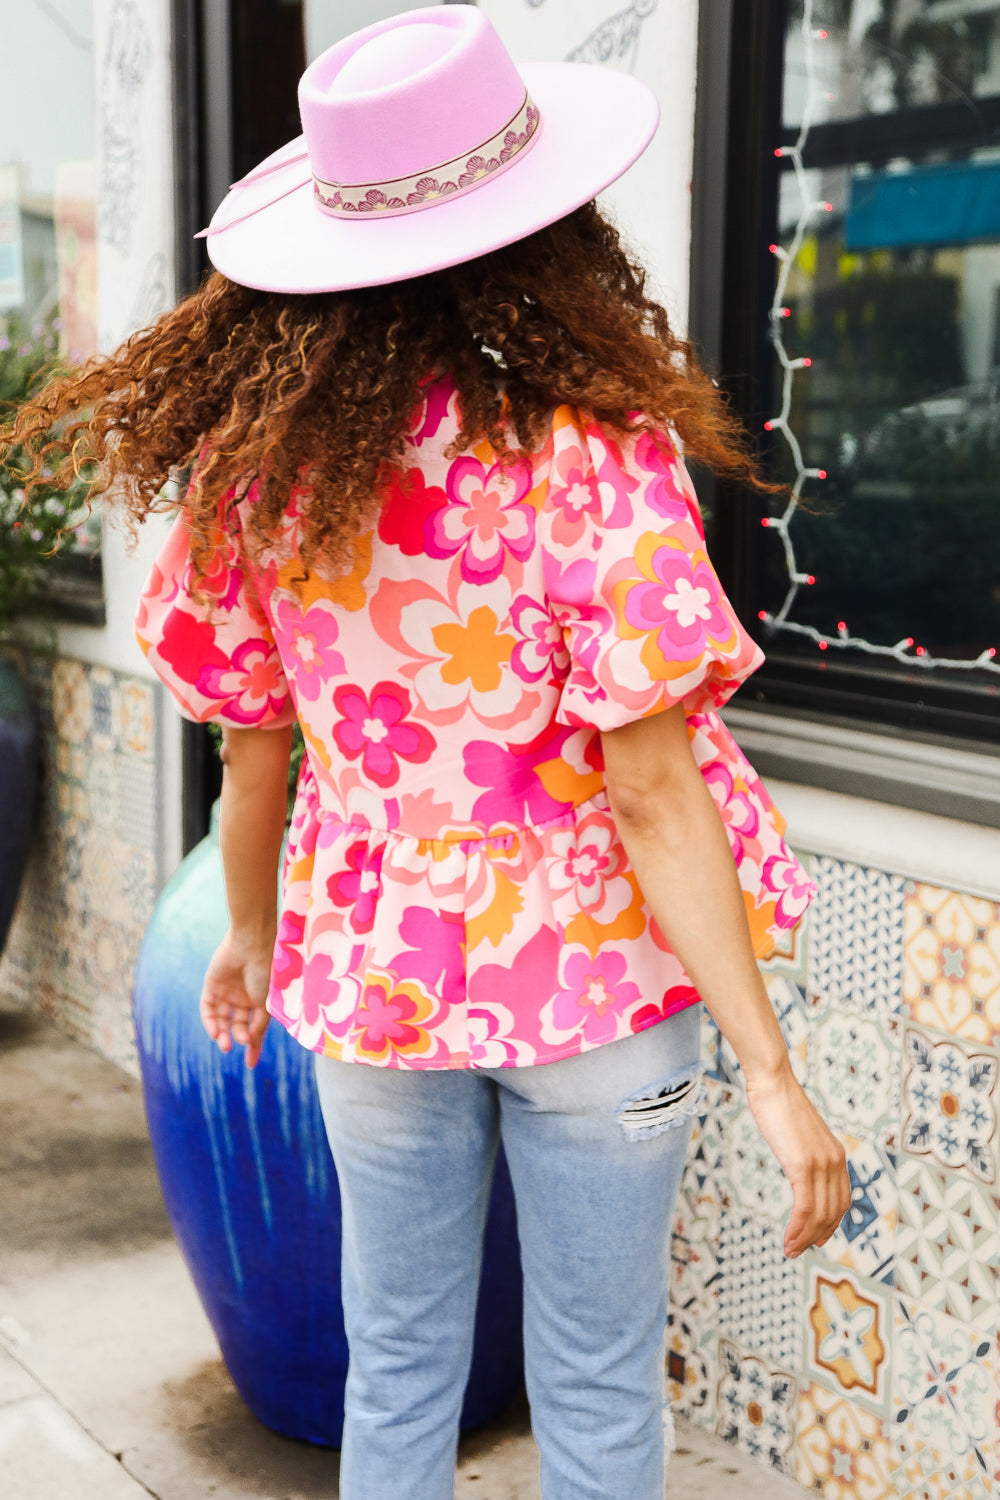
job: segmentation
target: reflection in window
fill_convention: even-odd
[[[836,640],[841,621],[855,637],[889,646],[911,637],[928,655],[970,661],[1000,642],[1000,156],[991,122],[1000,119],[1000,5],[976,0],[816,0],[810,8],[814,43],[804,38],[804,5],[787,0],[783,143],[792,146],[807,118],[802,157],[807,200],[830,204],[830,212],[810,212],[788,280],[779,337],[790,358],[812,361],[794,376],[789,424],[807,469],[826,471],[826,481],[809,481],[803,490],[812,513],[797,515],[791,527],[798,571],[816,580],[798,589],[788,619]],[[789,577],[780,537],[764,536],[759,604],[776,614],[787,595]],[[786,160],[778,191],[778,245],[788,249],[804,219],[800,185]],[[794,478],[793,447],[777,434],[771,451],[780,478]],[[817,642],[804,636],[779,631],[781,650],[815,656]]]
[[[30,65],[8,67],[0,97],[0,132],[4,159],[0,159],[0,401],[21,401],[42,372],[60,360],[82,361],[97,351],[97,262],[93,21],[91,5],[24,6],[19,0],[0,0],[4,34],[18,36],[18,56]],[[101,620],[100,516],[80,513],[79,522],[63,540],[59,555],[45,571],[45,597],[65,614],[86,620]],[[19,493],[8,475],[0,470],[0,505],[6,513],[19,506]],[[44,63],[46,107],[39,107],[39,67]],[[55,516],[66,498],[54,495],[46,502]]]

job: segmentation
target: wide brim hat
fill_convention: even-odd
[[[658,105],[650,89],[631,76],[605,67],[561,62],[515,66],[488,18],[472,5],[454,4],[409,11],[356,32],[316,58],[298,85],[303,134],[271,155],[230,190],[204,234],[214,267],[239,284],[274,292],[311,293],[385,284],[456,265],[523,238],[586,203],[624,173],[650,142],[658,121]]]

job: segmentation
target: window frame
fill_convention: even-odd
[[[791,140],[782,126],[784,11],[765,0],[700,0],[690,279],[690,334],[701,355],[766,454],[764,423],[773,403],[773,367],[767,334],[775,271],[768,247],[782,164],[772,149]],[[756,763],[764,774],[1000,826],[995,779],[1000,766],[1000,687],[936,679],[927,669],[898,672],[832,658],[813,664],[764,641],[769,659],[743,691],[731,717],[753,741]],[[753,631],[757,625],[751,591],[754,549],[761,545],[760,519],[768,510],[759,496],[701,473],[697,483],[709,521],[712,556],[736,610]],[[886,152],[900,151],[902,141],[939,140],[932,132],[946,125],[957,149],[973,144],[954,105],[913,108],[882,120]],[[815,129],[810,152],[845,160],[850,126],[837,122]],[[788,722],[831,726],[843,739],[841,758],[827,755],[814,729],[789,737]],[[957,790],[942,773],[940,757],[970,755]],[[989,98],[984,116],[1000,138],[1000,98]],[[905,754],[906,744],[935,747],[939,755]]]

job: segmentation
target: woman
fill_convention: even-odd
[[[786,1253],[826,1242],[849,1203],[843,1152],[796,1082],[755,961],[804,909],[811,887],[782,842],[780,818],[714,711],[759,663],[706,558],[697,504],[669,434],[721,473],[756,483],[739,431],[591,200],[643,150],[655,127],[655,105],[641,84],[608,70],[554,64],[517,71],[481,12],[459,5],[401,15],[348,38],[310,67],[299,88],[304,133],[233,189],[207,233],[217,275],[116,355],[42,392],[13,427],[29,451],[58,419],[67,423],[43,460],[67,471],[74,455],[92,457],[133,521],[169,504],[178,516],[141,597],[139,640],[186,714],[225,725],[221,836],[231,928],[209,967],[201,1003],[204,1026],[225,1051],[236,1041],[255,1065],[270,1014],[316,1053],[319,1090],[344,1202],[343,1296],[351,1351],[341,1485],[343,1500],[445,1500],[451,1493],[489,1179],[501,1136],[515,1183],[525,1277],[527,1378],[546,1500],[661,1500],[663,1352],[671,1213],[698,1100],[699,997],[737,1051],[755,1118],[794,1188]],[[277,925],[277,876],[291,728],[297,718],[306,741]],[[159,492],[197,454],[182,501]]]

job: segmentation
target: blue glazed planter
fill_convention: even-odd
[[[36,728],[28,691],[13,661],[0,650],[0,814],[0,953],[4,947],[16,905],[29,848],[32,825],[36,771]]]
[[[227,925],[217,833],[214,828],[165,887],[146,934],[134,977],[134,1009],[147,1115],[157,1166],[170,1219],[235,1385],[250,1410],[265,1424],[288,1436],[332,1447],[341,1443],[347,1351],[340,1297],[340,1198],[314,1085],[312,1055],[272,1023],[258,1068],[246,1070],[240,1049],[226,1057],[206,1038],[197,1013],[204,970]],[[513,1195],[505,1163],[501,1158],[495,1179],[487,1228],[473,1361],[462,1417],[463,1428],[478,1425],[504,1408],[521,1383],[521,1285]]]

